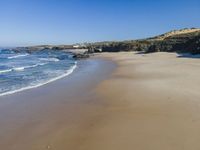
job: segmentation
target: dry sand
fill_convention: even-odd
[[[115,54],[106,54],[100,55],[117,62],[118,66],[112,77],[99,85],[97,92],[101,94],[103,99],[110,105],[107,110],[107,115],[103,120],[95,132],[95,136],[92,149],[101,150],[99,149],[110,150],[134,150],[132,149],[141,150],[200,150],[200,67],[200,59],[186,58],[177,57],[177,54],[171,53],[157,53],[142,55],[143,54],[125,53],[117,53]]]
[[[40,150],[44,149],[61,150],[200,150],[200,110],[200,59],[186,58],[177,57],[176,53],[156,53],[150,54],[120,53],[105,53],[94,56],[98,58],[111,60],[117,63],[117,68],[113,71],[113,64],[109,61],[100,62],[96,61],[97,65],[88,67],[70,77],[40,88],[20,93],[4,99],[2,99],[0,106],[0,149],[5,150]],[[30,95],[35,96],[35,98],[30,98]],[[74,86],[66,86],[70,84]],[[23,99],[18,100],[19,97]]]

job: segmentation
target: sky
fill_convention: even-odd
[[[200,27],[200,0],[0,0],[0,46],[23,46],[47,44],[70,44],[84,42],[106,41],[140,39],[152,36],[176,29],[195,27]]]

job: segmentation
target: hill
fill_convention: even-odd
[[[142,51],[147,53],[152,52],[164,51],[169,52],[187,52],[195,54],[200,53],[200,29],[196,28],[191,28],[189,29],[185,28],[187,29],[175,30],[171,31],[164,34],[149,38],[138,40],[125,41],[117,42],[106,42],[90,43],[88,46],[89,52],[109,52],[128,51]]]

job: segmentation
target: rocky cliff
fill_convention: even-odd
[[[138,40],[123,41],[117,42],[114,41],[110,42],[104,42],[88,43],[78,47],[78,49],[84,49],[88,49],[88,53],[101,52],[109,52],[130,51],[141,51],[146,53],[162,51],[171,52],[186,52],[196,54],[200,54],[200,29],[196,28],[188,28],[180,30],[175,30],[168,32],[164,34],[149,38]],[[14,50],[19,51],[23,50],[31,52],[37,50],[49,49],[56,50],[64,50],[77,49],[74,45],[59,45],[55,46],[49,45],[43,45],[39,46],[23,47],[15,48]],[[87,54],[87,51],[86,53],[83,54]]]
[[[147,53],[152,52],[164,51],[169,52],[186,52],[193,53],[195,54],[200,53],[200,29],[194,28],[189,28],[191,29],[187,29],[177,30],[171,31],[164,34],[149,38],[138,40],[127,41],[119,42],[107,42],[93,43],[89,45],[88,46],[89,52],[109,52],[130,51],[142,51]]]

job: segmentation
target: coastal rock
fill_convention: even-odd
[[[79,49],[82,50],[86,50],[87,48],[86,54],[82,52],[74,55],[74,58],[80,59],[83,58],[88,58],[89,56],[88,54],[94,53],[109,52],[131,51],[141,51],[145,53],[160,52],[158,51],[169,52],[179,52],[183,53],[184,52],[196,54],[200,54],[200,29],[196,28],[187,28],[179,30],[174,30],[154,37],[143,39],[137,40],[123,41],[115,42],[117,41],[102,42],[90,43],[86,43],[82,45],[55,45],[57,46],[47,45],[34,46],[26,47],[21,47],[13,49],[13,50],[18,51],[26,51],[30,53],[34,51],[40,51],[45,49],[56,50],[73,51],[72,53]]]
[[[78,59],[82,59],[89,58],[89,54],[85,53],[81,54],[82,53],[76,53],[78,54],[74,54],[73,57],[73,58]]]
[[[88,45],[88,47],[89,53],[104,52],[111,52],[130,51],[142,51],[146,53],[157,52],[161,51],[166,52],[185,52],[189,53],[198,54],[200,53],[200,29],[196,28],[191,28],[189,29],[185,28],[187,29],[178,30],[174,30],[161,35],[145,39],[128,41],[116,42],[99,42],[91,44]],[[101,52],[96,50],[101,49]]]

